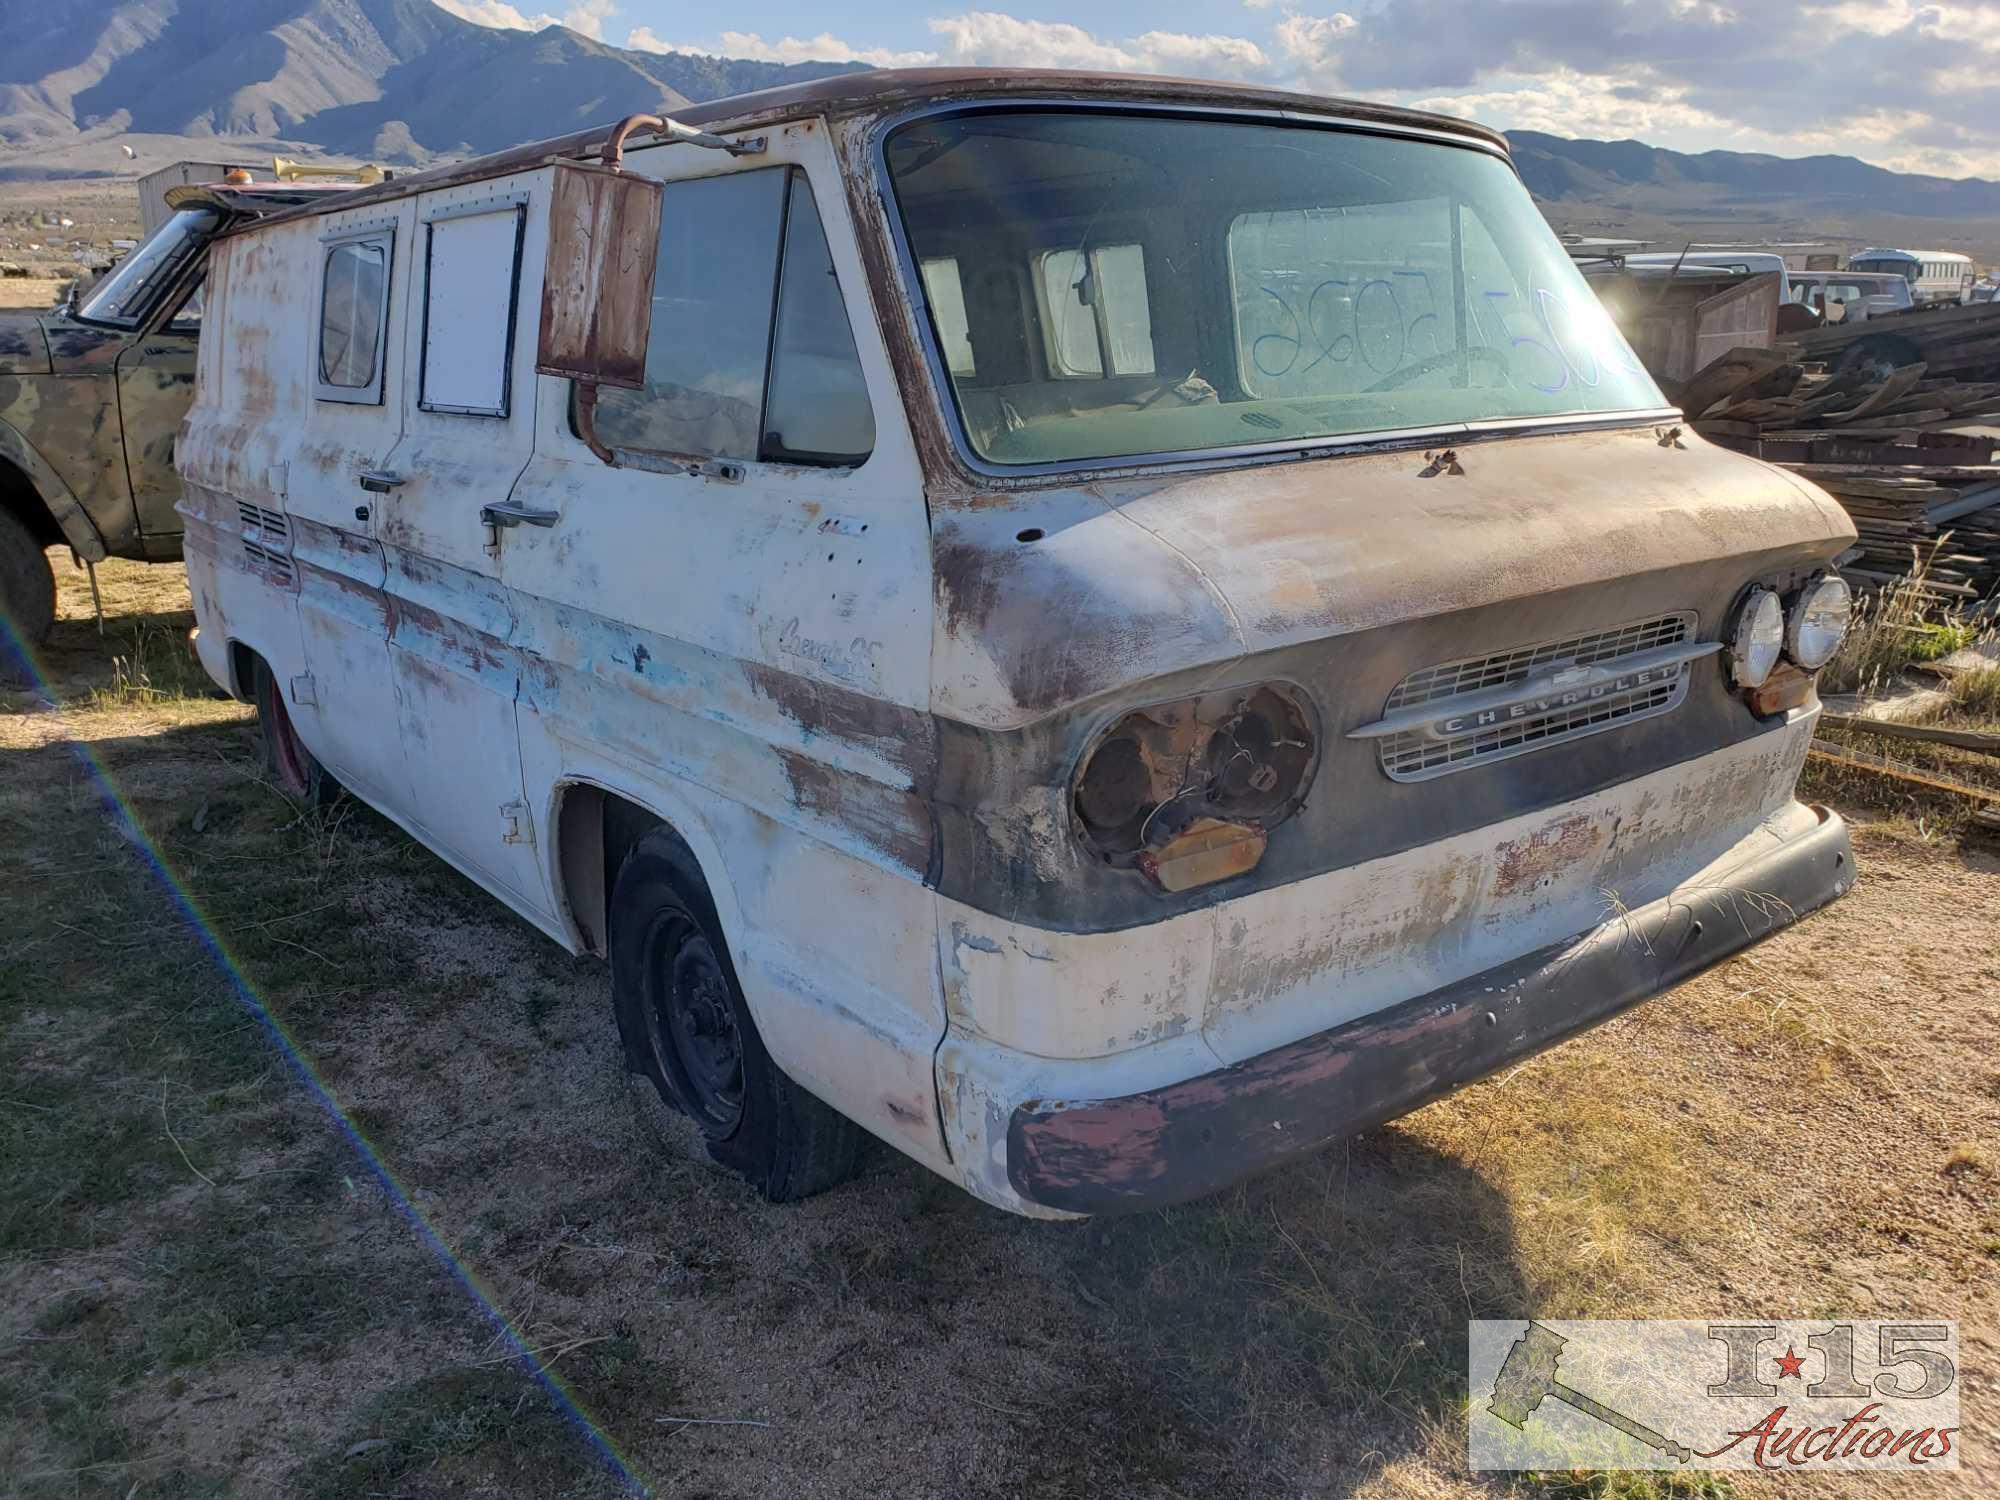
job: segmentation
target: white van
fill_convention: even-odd
[[[522,147],[275,217],[217,242],[197,396],[178,443],[202,662],[261,713],[275,775],[302,799],[351,790],[568,949],[607,954],[625,1055],[752,1183],[782,1199],[839,1181],[866,1131],[995,1205],[1045,1217],[1131,1209],[1195,1196],[1391,1117],[1646,999],[1838,896],[1853,879],[1844,824],[1793,796],[1818,710],[1813,677],[1845,627],[1847,590],[1828,568],[1855,533],[1820,490],[1687,431],[1584,286],[1490,130],[1429,114],[1231,86],[1063,72],[853,73]]]
[[[1623,256],[1623,264],[1630,270],[1651,273],[1699,268],[1728,270],[1740,276],[1774,273],[1781,276],[1781,301],[1797,301],[1797,289],[1785,258],[1780,253],[1721,249],[1678,252],[1646,252]]]
[[[1885,272],[1902,275],[1910,285],[1916,305],[1954,305],[1968,302],[1976,277],[1974,263],[1964,254],[1944,251],[1871,248],[1860,251],[1849,259],[1848,269],[1855,271]]]

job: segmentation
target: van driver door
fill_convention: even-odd
[[[553,907],[538,851],[545,838],[524,796],[515,715],[520,684],[513,609],[500,579],[500,545],[487,515],[505,508],[534,450],[535,324],[521,313],[539,306],[542,257],[523,254],[543,233],[546,190],[524,175],[439,190],[417,199],[410,306],[404,330],[401,442],[386,463],[398,483],[380,504],[376,521],[392,612],[388,641],[412,823],[439,852],[529,914],[546,914]]]

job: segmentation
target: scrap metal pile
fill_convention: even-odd
[[[1970,603],[2000,596],[2000,468],[1993,463],[2000,425],[2000,384],[1934,377],[1922,362],[1881,375],[1860,364],[1830,374],[1797,358],[1796,350],[1740,348],[1711,363],[1684,386],[1679,400],[1696,431],[1715,442],[1775,462],[1814,481],[1837,497],[1855,523],[1860,541],[1842,569],[1858,585],[1883,585],[1920,572],[1919,587],[1942,602]]]
[[[1836,368],[1862,360],[1877,367],[1921,362],[1932,377],[2000,378],[2000,305],[1991,302],[1944,308],[1925,308],[1848,322],[1833,323],[1784,336],[1798,359],[1824,362]]]

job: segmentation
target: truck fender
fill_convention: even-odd
[[[24,474],[62,533],[64,539],[85,562],[95,563],[107,559],[108,549],[91,520],[64,481],[15,428],[0,421],[0,458],[9,461]]]

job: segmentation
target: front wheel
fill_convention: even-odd
[[[667,1104],[692,1118],[715,1161],[739,1173],[773,1202],[793,1201],[826,1190],[854,1175],[862,1135],[857,1127],[785,1076],[769,1056],[742,993],[705,884],[685,844],[663,828],[641,839],[618,872],[611,903],[610,943],[615,1005],[626,1044]]]
[[[55,582],[46,554],[22,520],[8,512],[0,509],[0,623],[0,680],[25,671],[27,661],[14,662],[16,652],[39,645],[49,632],[55,616],[56,595]]]

